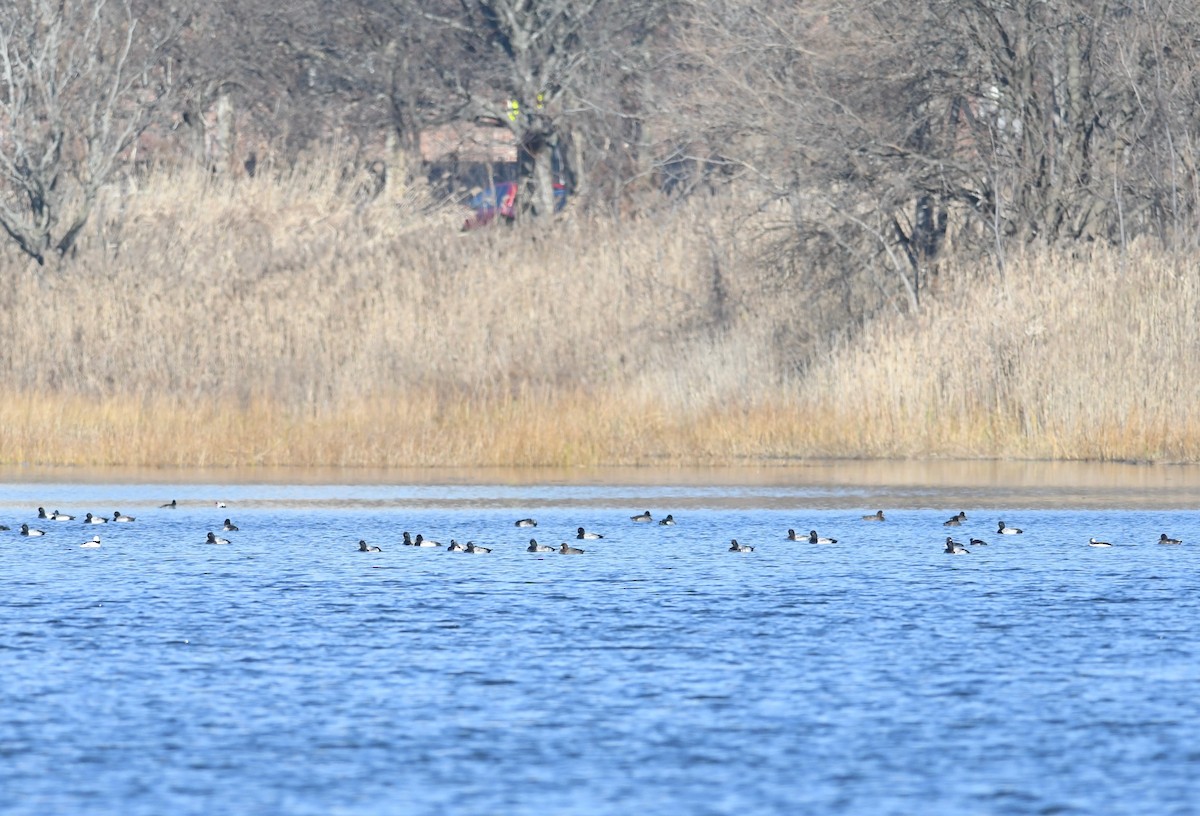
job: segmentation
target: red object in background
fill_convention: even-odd
[[[516,217],[518,184],[512,181],[499,183],[487,190],[482,191],[469,199],[465,205],[473,211],[462,226],[464,230],[479,228],[491,223],[499,216],[507,223],[511,223]],[[563,184],[554,183],[555,212],[565,207],[567,193]]]
[[[467,206],[473,211],[464,224],[463,230],[478,228],[489,224],[499,216],[510,222],[516,217],[517,184],[513,182],[504,182],[477,194],[467,201]]]

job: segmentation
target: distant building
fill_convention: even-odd
[[[420,133],[419,144],[421,157],[424,162],[435,165],[490,164],[515,164],[517,160],[517,141],[509,129],[500,125],[483,122],[453,122],[429,128]]]

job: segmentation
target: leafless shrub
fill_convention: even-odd
[[[43,265],[49,256],[62,256],[70,250],[91,212],[100,190],[165,98],[168,89],[158,64],[164,42],[172,36],[172,28],[156,30],[140,24],[129,4],[120,0],[19,0],[0,9],[0,226],[24,253]]]

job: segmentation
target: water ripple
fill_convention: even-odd
[[[369,495],[339,504],[324,491],[238,506],[236,491],[223,491],[241,528],[227,548],[202,544],[215,519],[208,507],[139,511],[137,524],[106,532],[101,550],[79,550],[79,529],[56,528],[35,546],[7,532],[0,545],[0,814],[277,812],[301,814],[476,813],[534,814],[931,813],[1188,813],[1197,799],[1199,584],[1196,548],[1153,546],[1164,520],[1160,511],[1003,508],[1027,530],[1019,542],[994,540],[961,559],[942,555],[943,519],[960,507],[890,511],[887,524],[861,525],[858,508],[767,507],[710,490],[672,529],[628,523],[645,501],[615,508],[577,486],[541,497],[537,538],[546,543],[569,541],[580,524],[607,533],[581,556],[532,556],[511,520],[528,514],[528,490],[433,501],[426,490],[400,504]],[[434,538],[485,541],[495,552],[476,557],[399,544],[405,528]],[[823,547],[785,540],[787,528],[830,530],[841,543]],[[124,486],[122,508],[158,502],[161,488]],[[1100,530],[1121,530],[1125,546],[1098,551],[1085,543]],[[1200,542],[1187,514],[1169,518],[1172,534]],[[961,533],[990,538],[995,512]],[[750,555],[725,552],[731,537],[757,547]],[[354,551],[360,537],[383,547],[381,554]]]

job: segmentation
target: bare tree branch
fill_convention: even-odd
[[[52,253],[58,258],[69,252],[89,216],[99,192],[165,98],[167,89],[155,67],[164,41],[174,34],[160,32],[157,37],[144,36],[129,4],[120,0],[20,0],[0,11],[0,227],[25,253],[42,265]]]

